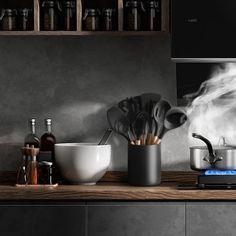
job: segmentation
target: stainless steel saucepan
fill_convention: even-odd
[[[211,142],[207,139],[199,134],[193,133],[192,136],[201,140],[207,145],[205,146],[196,146],[190,147],[190,166],[192,170],[200,171],[210,169],[231,170],[235,170],[236,168],[236,147],[234,146],[230,146],[224,143],[221,145],[216,146],[212,146]]]

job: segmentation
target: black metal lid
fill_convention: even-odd
[[[39,162],[39,165],[42,166],[46,166],[50,167],[54,165],[52,164],[54,163],[46,161],[43,161]]]
[[[90,16],[95,16],[100,15],[100,11],[97,9],[96,9],[89,8],[85,9],[85,15]]]
[[[19,15],[23,16],[27,16],[34,11],[33,10],[33,9],[28,8],[24,8],[22,9],[18,9],[18,11]]]
[[[17,15],[17,10],[15,9],[5,8],[7,9],[1,9],[1,15],[6,16],[13,16]]]
[[[75,1],[64,1],[63,4],[64,7],[67,8],[75,8]]]
[[[54,7],[55,6],[55,2],[53,1],[43,1],[42,3],[42,7]]]
[[[61,3],[57,0],[53,1],[43,1],[42,3],[42,7],[52,8],[56,8],[60,11],[62,11],[61,7]]]
[[[116,10],[117,9],[108,8],[107,9],[103,9],[102,14],[105,16],[113,16],[115,14]]]
[[[138,7],[139,6],[139,2],[137,1],[127,1],[125,6],[128,7]]]
[[[148,3],[147,1],[147,6],[150,8],[158,8],[158,10],[160,6],[159,1],[149,1]]]

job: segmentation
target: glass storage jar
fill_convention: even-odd
[[[2,27],[0,28],[4,31],[12,31],[16,30],[16,19],[17,13],[16,9],[3,9],[2,8],[0,17],[1,25]]]
[[[18,12],[18,29],[22,31],[28,31],[33,30],[33,11],[34,10],[25,8],[23,9],[19,9]]]
[[[61,8],[59,1],[43,1],[42,4],[42,30],[49,31],[54,31],[59,29],[59,19],[60,11],[62,11]]]
[[[160,11],[161,13],[160,6],[160,2],[158,1],[149,1],[151,2],[147,2],[146,7],[147,5],[146,10],[145,25],[145,29],[149,31],[160,31],[161,29],[161,16]]]
[[[76,29],[76,19],[75,2],[73,1],[64,1],[63,6],[63,10],[64,26],[64,30],[69,31],[77,30]]]
[[[142,30],[142,21],[143,15],[145,11],[144,7],[143,2],[139,1],[127,1],[125,5],[125,29],[131,31],[137,31]]]
[[[84,30],[89,31],[96,31],[100,30],[100,11],[97,9],[85,9],[83,20]]]
[[[116,29],[116,24],[115,15],[116,11],[115,9],[107,8],[109,9],[104,9],[102,12],[102,30],[107,31],[111,31]]]

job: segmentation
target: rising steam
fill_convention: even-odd
[[[228,144],[236,144],[236,64],[226,64],[221,67],[217,68],[209,80],[205,81],[201,86],[199,91],[200,95],[196,97],[188,108],[187,113],[190,121],[189,132],[188,134],[191,145],[196,144],[196,140],[190,137],[193,132],[198,133],[208,138],[215,145],[219,143],[220,137],[224,136]]]

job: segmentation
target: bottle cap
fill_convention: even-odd
[[[35,118],[31,118],[30,121],[31,124],[35,125],[36,123],[36,119]]]
[[[45,124],[47,125],[51,125],[52,124],[52,120],[50,118],[46,118],[48,119],[45,119]]]

